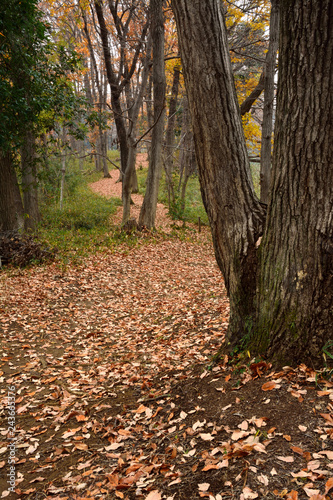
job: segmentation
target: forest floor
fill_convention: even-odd
[[[200,233],[189,230],[183,238],[146,235],[145,243],[130,250],[125,246],[114,252],[95,253],[74,267],[60,268],[57,263],[21,270],[9,269],[0,275],[0,334],[2,349],[0,364],[1,395],[0,452],[0,498],[44,499],[102,499],[187,500],[205,498],[211,500],[244,499],[333,499],[333,384],[312,368],[304,366],[275,370],[262,360],[251,360],[233,365],[226,358],[214,364],[212,358],[223,341],[228,323],[228,302],[220,273],[216,264],[208,229]],[[94,183],[93,189],[105,195],[115,195],[120,186],[113,178]],[[171,224],[164,207],[159,206],[158,222],[167,229]],[[11,472],[16,478],[15,493],[9,491]],[[140,199],[135,194],[133,211],[138,210]],[[13,397],[16,405],[15,417],[11,417]],[[13,469],[9,464],[11,455],[17,460]],[[14,440],[8,432],[16,425]]]

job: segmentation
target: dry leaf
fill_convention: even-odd
[[[272,381],[268,382],[267,381],[264,385],[263,383],[262,389],[263,391],[267,391],[272,390],[276,387],[276,383]]]
[[[254,492],[249,487],[245,487],[242,492],[242,495],[244,500],[249,499],[254,499],[259,497],[258,493]]]
[[[161,500],[162,498],[161,493],[157,490],[152,490],[145,499],[146,500]]]
[[[201,483],[197,485],[199,486],[198,487],[199,491],[203,492],[208,491],[209,487],[210,487],[210,483]]]
[[[333,487],[333,478],[331,478],[326,482],[325,487],[325,496]]]
[[[277,456],[276,458],[282,461],[287,463],[291,463],[294,462],[294,458],[291,456],[284,457],[282,456]]]
[[[212,441],[214,438],[211,434],[207,433],[201,433],[199,434],[202,440],[203,439],[205,441]]]
[[[298,492],[294,490],[293,490],[287,494],[286,500],[298,500]]]

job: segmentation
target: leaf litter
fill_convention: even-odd
[[[228,324],[229,304],[207,232],[189,238],[154,241],[130,250],[124,248],[115,253],[105,252],[90,256],[81,265],[61,271],[56,263],[40,267],[3,273],[1,278],[0,311],[1,355],[0,498],[67,498],[79,500],[88,498],[157,500],[277,498],[300,500],[333,499],[333,383],[322,378],[310,368],[302,365],[295,369],[288,367],[276,372],[265,360],[234,367],[225,359],[215,365],[211,359],[223,341]],[[16,494],[9,493],[7,479],[8,441],[7,400],[8,386],[15,386],[16,398]]]

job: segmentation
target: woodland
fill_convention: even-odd
[[[243,500],[250,499],[333,500],[333,193],[332,144],[333,105],[333,0],[5,0],[0,3],[0,484],[0,498],[46,499]]]

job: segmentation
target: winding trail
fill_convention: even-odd
[[[92,190],[97,193],[108,198],[115,197],[121,198],[121,183],[117,181],[119,177],[118,171],[114,170],[111,173],[111,178],[104,178],[89,185]],[[173,222],[168,215],[168,209],[163,204],[159,203],[157,205],[156,220],[156,226],[161,227],[164,231],[168,231]],[[132,199],[134,203],[131,207],[131,216],[138,220],[143,199],[143,196],[139,194],[132,194]],[[145,166],[147,165],[147,155],[142,153],[137,155],[137,169],[140,165]],[[120,224],[122,217],[122,207],[119,207],[113,219],[114,224]]]

